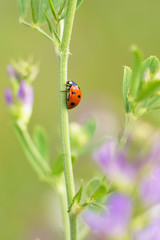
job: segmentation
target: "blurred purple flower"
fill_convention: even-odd
[[[160,202],[160,166],[157,167],[152,169],[152,170],[148,176],[147,176],[141,180],[140,187],[140,195],[143,201],[146,205],[152,205]]]
[[[33,98],[34,100],[33,92],[33,88],[30,84],[27,89],[25,98],[24,103],[25,106],[28,107],[32,108],[33,104]]]
[[[160,141],[160,136],[159,134],[155,134],[155,136],[153,137],[151,149],[149,157],[149,160],[153,161],[151,162],[158,164],[156,163],[160,162],[160,149],[159,145]]]
[[[19,90],[17,96],[20,102],[22,102],[24,107],[27,108],[32,109],[33,103],[33,88],[32,86],[27,84],[25,80],[22,80],[20,84]]]
[[[101,146],[101,147],[94,151],[93,156],[94,160],[99,164],[103,171],[104,171],[108,170],[108,166],[109,167],[112,160],[115,156],[116,154],[117,142],[113,140],[109,140],[111,141],[108,141]]]
[[[157,219],[151,223],[145,227],[145,228],[140,231],[139,231],[135,234],[133,239],[136,240],[160,240],[160,219]]]
[[[19,85],[18,87],[18,91],[15,87],[12,92],[10,88],[6,88],[5,91],[5,100],[8,106],[12,105],[12,103],[14,107],[12,108],[10,108],[10,112],[13,118],[14,117],[17,121],[17,119],[22,121],[25,124],[27,124],[30,118],[32,113],[33,103],[33,89],[32,85],[29,84],[25,81],[27,80],[22,80]],[[15,100],[14,102],[13,100],[13,95]],[[18,103],[17,101],[18,99]]]
[[[13,100],[12,93],[10,88],[6,88],[5,91],[5,100],[8,106],[12,105],[13,104]]]
[[[122,178],[123,182],[125,180],[129,180],[127,181],[132,182],[135,180],[136,174],[136,166],[133,166],[126,158],[125,153],[121,152],[118,151],[118,146],[116,141],[112,140],[110,140],[103,144],[101,147],[94,151],[93,156],[94,159],[96,163],[98,163],[102,169],[104,173],[106,173],[110,180],[115,180],[113,179],[120,181]]]
[[[7,72],[9,76],[9,77],[14,78],[18,78],[18,74],[11,65],[8,65],[7,68]]]
[[[26,93],[25,94],[26,90],[26,84],[25,80],[22,80],[20,84],[19,89],[17,96],[20,101],[24,102],[25,97]]]
[[[107,210],[102,214],[101,215],[95,212],[91,211],[87,211],[84,218],[86,223],[88,224],[93,231],[100,235],[105,236],[110,236],[114,237],[125,234],[125,233],[130,221],[132,210],[132,203],[130,198],[122,194],[116,193],[110,197],[110,198],[107,204]]]

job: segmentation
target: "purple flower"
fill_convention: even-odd
[[[26,94],[26,84],[25,80],[22,80],[20,84],[19,89],[17,96],[19,100],[19,101],[24,102]]]
[[[10,88],[6,88],[5,93],[5,99],[8,106],[9,104],[9,106],[13,104],[13,108],[10,108],[10,111],[12,115],[15,119],[21,120],[24,124],[27,124],[29,120],[32,113],[33,101],[33,89],[32,85],[28,84],[27,84],[26,80],[24,80],[20,82],[18,92],[17,90],[12,92]],[[15,100],[14,102],[13,100],[13,95]]]
[[[155,164],[155,163],[157,164],[160,160],[160,149],[159,145],[160,139],[160,135],[156,133],[154,137],[153,137],[151,149],[149,159],[150,160]]]
[[[33,104],[33,88],[30,84],[27,89],[25,98],[24,103],[25,106],[31,108],[32,108]]]
[[[101,146],[101,147],[94,151],[93,156],[94,160],[99,164],[103,171],[106,171],[108,169],[113,158],[115,157],[117,145],[117,142],[113,140],[109,140],[111,141],[108,141]]]
[[[14,78],[18,78],[18,74],[11,65],[8,65],[7,68],[7,72],[9,76],[9,77]]]
[[[13,104],[13,100],[12,93],[10,88],[6,88],[5,91],[5,100],[8,106],[12,105]]]
[[[143,201],[146,205],[152,205],[160,202],[160,166],[156,166],[158,167],[154,167],[147,176],[142,179],[140,185],[140,195]]]
[[[151,223],[147,225],[144,229],[141,230],[136,233],[133,239],[136,240],[160,240],[160,219],[157,219],[155,220]]]
[[[93,231],[100,235],[105,236],[110,236],[115,237],[121,235],[123,236],[124,232],[125,233],[130,221],[132,210],[132,203],[130,198],[122,194],[116,193],[110,197],[110,198],[107,204],[107,209],[103,214],[99,214],[95,212],[91,211],[86,212],[85,217],[84,216],[85,221],[90,227]]]
[[[21,81],[19,89],[17,96],[20,102],[22,102],[23,106],[26,108],[32,109],[33,103],[33,88],[32,86],[27,84],[25,80]]]
[[[125,153],[120,153],[118,150],[117,142],[113,140],[109,141],[105,143],[93,153],[93,157],[96,163],[98,163],[102,169],[104,173],[106,173],[108,178],[112,181],[113,181],[119,184],[117,185],[122,185],[126,186],[134,181],[136,176],[136,170],[137,172],[136,166],[135,166],[126,159]]]

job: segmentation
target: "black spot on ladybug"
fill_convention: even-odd
[[[71,102],[71,106],[74,106],[76,104],[73,102]]]
[[[75,92],[73,90],[72,94],[75,95]]]
[[[80,94],[79,96],[78,94],[78,98],[81,98]]]

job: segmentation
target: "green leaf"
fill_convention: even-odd
[[[49,29],[51,34],[53,35],[54,29],[54,28],[51,22],[47,16],[44,10],[44,14],[48,24]]]
[[[153,75],[154,74],[156,73],[160,66],[159,60],[155,57],[154,56],[150,56],[150,57],[146,59],[146,60],[142,62],[140,70],[139,78],[140,84],[137,95],[139,95],[140,94],[143,82],[144,80],[145,82],[145,74],[147,74],[148,69],[149,71],[148,73]]]
[[[40,1],[42,0],[31,0],[32,17],[33,21],[35,24],[38,22],[40,7]]]
[[[65,18],[67,12],[67,8],[66,7],[62,13],[61,17],[60,18],[61,20]]]
[[[50,7],[53,15],[56,21],[58,20],[57,17],[56,12],[54,8],[54,6],[52,0],[48,0],[49,2]]]
[[[108,190],[109,189],[104,180],[104,178],[101,179],[97,177],[96,177],[92,179],[88,182],[86,190],[86,193],[89,198],[94,198],[95,200],[104,196],[107,194]]]
[[[60,44],[60,40],[51,22],[45,12],[44,10],[44,14],[48,24],[49,29],[55,41],[58,45]]]
[[[160,66],[159,61],[155,56],[151,56],[148,58],[144,61],[143,60],[141,71],[141,78],[145,77],[143,76],[146,70],[149,68],[150,72],[153,74],[158,70],[159,66]]]
[[[59,8],[58,15],[60,16],[65,6],[66,2],[66,0],[61,0],[61,3]]]
[[[44,25],[42,24],[46,23],[46,19],[44,14],[44,10],[49,19],[51,19],[53,15],[53,13],[50,4],[50,3],[54,6],[53,7],[56,15],[56,11],[59,7],[60,5],[60,0],[50,0],[50,2],[49,4],[49,0],[41,0],[40,5],[40,9],[39,13],[38,22],[39,25]]]
[[[68,210],[68,212],[69,212],[73,211],[74,213],[74,207],[76,209],[78,205],[79,205],[82,198],[83,186],[83,180],[81,180],[81,185],[79,190],[75,195],[73,198],[72,202]]]
[[[131,50],[132,50],[134,58],[133,69],[133,71],[131,83],[131,88],[130,95],[133,99],[134,98],[136,97],[140,82],[139,75],[139,73],[141,65],[142,56],[141,52],[136,46],[132,46]]]
[[[17,0],[18,2],[18,7],[20,16],[24,19],[26,17],[29,4],[29,0]]]
[[[155,110],[160,108],[160,96],[155,96],[151,98],[148,103],[148,110]]]
[[[61,2],[61,0],[52,0],[54,7],[56,11],[60,8]]]
[[[90,119],[85,123],[83,128],[84,130],[84,131],[88,137],[88,141],[92,138],[95,133],[96,129],[96,123],[94,119],[92,118]]]
[[[153,97],[151,96],[155,95],[159,92],[160,88],[160,81],[156,80],[158,81],[155,80],[155,81],[148,82],[146,85],[141,91],[136,100],[136,101],[140,101],[144,100],[149,97]]]
[[[58,175],[62,173],[64,169],[63,166],[63,157],[61,153],[57,158],[53,164],[52,169],[52,175]],[[72,161],[72,165],[73,164],[76,162],[77,158],[76,157],[72,155],[71,157]]]
[[[34,130],[34,141],[37,148],[43,158],[48,162],[49,162],[49,148],[48,137],[46,131],[44,130],[45,129],[39,126],[37,126]]]
[[[81,6],[81,5],[83,2],[83,0],[77,0],[76,10],[77,9]]]
[[[39,25],[41,25],[45,23],[46,21],[46,19],[44,13],[45,11],[48,17],[49,15],[49,19],[51,15],[51,12],[48,0],[41,0],[40,4],[40,8],[38,20]]]
[[[124,104],[126,112],[127,113],[129,113],[131,110],[131,104],[128,99],[128,95],[131,85],[132,72],[130,68],[126,66],[125,66],[124,70],[123,81],[123,96]]]

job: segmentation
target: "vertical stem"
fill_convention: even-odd
[[[67,66],[66,55],[63,55],[59,57],[59,81],[59,88],[60,114],[61,137],[62,151],[63,155],[64,171],[66,188],[68,207],[69,207],[75,194],[74,180],[73,176],[73,172],[71,158],[70,142],[69,135],[69,127],[68,110],[66,106],[66,93],[64,92],[60,92],[65,89],[65,84],[67,77]],[[76,240],[76,234],[77,230],[76,223],[76,218],[70,217],[70,230],[71,240]]]
[[[62,39],[62,43],[61,47],[62,51],[62,55],[59,56],[59,90],[60,112],[60,122],[61,136],[61,140],[63,156],[64,171],[66,188],[67,195],[68,207],[69,207],[75,194],[75,190],[73,173],[71,157],[70,143],[69,132],[69,127],[68,110],[66,104],[66,94],[63,92],[66,88],[67,75],[68,65],[69,47],[72,30],[77,0],[68,0],[68,6],[66,15],[65,20],[64,29]],[[70,228],[70,239],[72,240],[76,240],[77,238],[77,223],[75,215],[74,217],[69,216]]]
[[[119,150],[122,151],[126,144],[128,137],[129,134],[132,126],[133,126],[134,120],[132,116],[130,115],[126,115],[126,117],[125,128],[122,136],[119,143]]]
[[[57,187],[58,190],[61,203],[61,208],[63,220],[64,230],[64,239],[66,240],[70,240],[70,231],[69,220],[67,210],[67,198],[64,184],[64,180],[63,183],[58,186]]]

